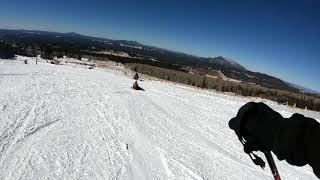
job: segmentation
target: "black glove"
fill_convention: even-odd
[[[279,142],[276,142],[278,148],[273,148],[275,153],[279,154],[278,158],[286,159],[286,161],[293,165],[297,165],[301,166],[305,164],[309,164],[313,169],[314,173],[320,178],[320,124],[315,120],[311,118],[305,117],[299,114],[295,114],[287,120],[286,130],[282,131],[279,135],[279,137],[285,137],[290,137],[290,139],[285,140],[285,138],[281,139],[279,138]],[[292,148],[295,151],[289,151],[290,153],[289,155],[282,152]],[[287,143],[283,143],[284,140]]]
[[[263,103],[249,102],[240,108],[236,117],[232,118],[229,122],[229,127],[235,131],[238,136],[241,135],[245,139],[247,143],[246,143],[249,149],[244,151],[258,151],[256,150],[265,151],[271,151],[273,147],[274,136],[280,128],[283,121],[283,117],[278,113],[274,111],[269,107]]]
[[[285,120],[281,127],[280,131],[276,134],[274,139],[273,140],[273,149],[274,154],[276,154],[279,160],[285,160],[290,164],[298,166],[302,166],[307,164],[306,153],[305,151],[307,147],[305,146],[307,142],[305,138],[305,133],[307,129],[308,123],[304,118],[305,117],[299,114],[295,114],[289,119],[285,119]]]
[[[320,124],[313,119],[304,117],[303,115],[295,114],[290,118],[286,119],[263,103],[258,103],[250,102],[241,107],[236,117],[231,119],[229,122],[229,127],[235,131],[238,136],[244,138],[246,142],[244,146],[246,152],[257,151],[257,150],[264,151],[273,151],[279,160],[285,160],[290,164],[300,166],[307,164],[311,165],[316,175],[319,177],[320,163]]]

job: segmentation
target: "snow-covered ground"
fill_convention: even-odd
[[[251,99],[241,97],[231,96],[171,83],[152,80],[146,80],[139,83],[146,91],[134,91],[130,87],[134,81],[119,71],[100,69],[87,69],[79,67],[47,64],[42,61],[36,66],[31,58],[26,66],[21,60],[0,60],[0,179],[119,179],[135,179],[139,180],[168,179],[272,179],[269,168],[262,170],[253,164],[247,155],[243,152],[242,147],[235,135],[228,127],[228,120],[236,115],[238,109]],[[280,172],[283,179],[316,179],[310,167],[294,167],[276,160]],[[266,100],[266,102],[287,118],[294,112],[298,112],[314,118],[320,119],[320,114],[315,112],[293,109]]]

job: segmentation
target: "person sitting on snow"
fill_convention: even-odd
[[[133,89],[138,90],[145,90],[143,88],[139,87],[138,83],[136,82],[138,81],[135,81],[132,87]]]

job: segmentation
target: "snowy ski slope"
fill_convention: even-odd
[[[21,56],[18,61],[0,60],[0,180],[31,179],[121,179],[149,180],[164,179],[253,179],[272,179],[268,167],[263,171],[252,163],[248,156],[242,151],[242,147],[235,135],[228,127],[228,120],[236,115],[238,109],[251,99],[242,97],[230,96],[211,91],[203,90],[167,82],[148,80],[139,83],[146,91],[134,91],[130,87],[134,81],[119,71],[100,69],[87,69],[80,67],[47,64],[41,61],[37,67],[30,58],[28,65],[23,64]],[[316,179],[310,167],[294,167],[276,160],[281,176],[285,179]],[[320,119],[320,114],[315,112],[293,109],[269,101],[265,101],[287,118],[294,112],[298,112],[314,118]]]

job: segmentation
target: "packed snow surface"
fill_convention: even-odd
[[[29,64],[23,64],[21,57],[16,60],[0,60],[0,180],[13,179],[128,179],[145,180],[164,179],[253,179],[273,179],[268,167],[264,170],[254,165],[247,155],[243,152],[242,146],[233,132],[228,126],[229,119],[236,115],[238,109],[244,104],[252,99],[242,97],[226,95],[212,91],[202,90],[182,85],[154,80],[146,80],[138,83],[147,91],[135,91],[130,88],[134,81],[124,73],[120,71],[101,69],[86,69],[82,67],[50,64],[41,62],[35,65],[33,60],[29,58]],[[293,167],[282,161],[280,162],[275,158],[276,163],[283,179],[317,179],[309,166],[301,167]],[[320,119],[320,113],[289,108],[269,101],[264,101],[287,118],[295,112],[301,113],[307,116]]]

